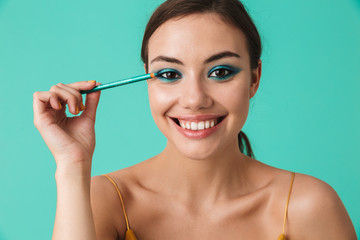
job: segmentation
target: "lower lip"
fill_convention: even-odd
[[[188,138],[193,139],[202,139],[207,137],[214,133],[221,125],[224,122],[225,118],[222,121],[213,127],[201,130],[195,130],[185,129],[178,125],[171,119],[170,120],[175,126],[176,129],[183,135]]]

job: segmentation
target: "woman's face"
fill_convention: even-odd
[[[204,159],[210,157],[225,156],[222,154],[238,150],[237,141],[237,136],[244,124],[248,114],[249,101],[254,95],[258,87],[261,68],[251,71],[249,55],[244,34],[237,28],[225,23],[215,14],[198,14],[184,17],[180,19],[170,20],[161,25],[150,38],[148,48],[148,61],[149,72],[160,72],[159,76],[148,81],[148,88],[150,105],[153,117],[158,127],[168,140],[167,149],[192,159]]]

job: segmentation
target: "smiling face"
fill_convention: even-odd
[[[203,159],[211,157],[216,157],[239,151],[237,143],[237,136],[244,124],[248,114],[249,101],[254,95],[258,87],[261,68],[251,71],[249,55],[244,34],[237,28],[222,21],[218,15],[206,13],[187,16],[179,19],[169,20],[159,27],[150,38],[148,46],[148,72],[158,72],[159,76],[148,81],[148,88],[150,105],[153,117],[158,127],[168,140],[167,150],[174,154],[178,154],[193,159]]]

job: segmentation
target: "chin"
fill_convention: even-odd
[[[214,157],[215,154],[212,154],[208,152],[202,151],[187,151],[189,152],[184,152],[183,155],[185,157],[192,160],[199,160],[197,161],[209,159],[213,157]]]
[[[204,146],[204,144],[198,144],[194,143],[194,144],[183,145],[179,145],[177,146],[173,144],[172,143],[170,149],[173,149],[177,156],[183,157],[194,160],[204,160],[208,159],[215,158],[220,155],[220,151],[221,152],[218,146]]]

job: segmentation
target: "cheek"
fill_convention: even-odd
[[[225,87],[221,91],[218,87],[217,92],[217,100],[216,98],[217,103],[221,105],[227,111],[229,115],[229,120],[228,131],[231,132],[239,131],[235,133],[237,134],[241,130],[244,125],[248,115],[249,107],[249,86],[245,80],[241,78],[241,80]]]
[[[156,83],[148,83],[148,91],[150,108],[155,121],[160,117],[164,115],[170,108],[174,102],[175,100],[175,96],[170,89],[167,89],[163,87]]]
[[[243,112],[243,111],[248,109],[249,105],[250,91],[249,85],[245,79],[239,79],[235,81],[228,85],[223,85],[225,86],[220,85],[215,89],[213,93],[217,96],[216,98],[218,103],[220,104],[230,112],[232,113]]]
[[[244,111],[248,111],[249,105],[249,90],[250,90],[247,86],[243,86],[238,88],[233,88],[236,90],[229,93],[228,98],[230,101],[229,106],[231,106],[233,111],[238,112],[244,113]]]

